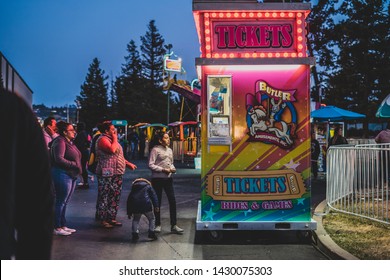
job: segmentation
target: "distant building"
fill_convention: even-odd
[[[1,85],[5,89],[20,96],[32,107],[32,94],[33,92],[23,79],[1,52],[0,53],[0,81]]]

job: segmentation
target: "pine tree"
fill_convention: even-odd
[[[100,67],[100,62],[98,58],[94,58],[88,69],[88,72],[84,82],[81,86],[80,95],[75,98],[79,103],[81,107],[79,115],[80,120],[86,123],[88,129],[95,127],[98,122],[105,119],[109,118],[108,111],[108,85],[106,81],[109,76],[105,76],[105,72]]]
[[[159,32],[155,24],[155,20],[151,20],[149,23],[147,33],[143,36],[141,36],[141,41],[142,63],[144,66],[143,72],[144,77],[150,81],[152,85],[156,87],[160,87],[162,82],[163,62],[163,57],[165,53],[164,44],[164,40],[162,36]]]
[[[147,117],[151,119],[154,122],[161,122],[165,123],[167,119],[166,111],[168,99],[166,91],[164,94],[162,87],[163,75],[163,58],[167,51],[172,48],[171,44],[164,45],[164,39],[159,33],[154,20],[150,20],[148,27],[148,30],[144,36],[141,36],[141,47],[143,71],[143,77],[149,82],[143,86],[146,99],[148,103],[144,105],[148,113]],[[169,101],[171,106],[172,101],[171,98]]]
[[[122,66],[122,71],[123,75],[130,78],[133,82],[134,83],[136,83],[141,79],[142,75],[142,63],[139,52],[135,43],[132,39],[127,46],[127,50],[128,54],[125,58],[125,62]]]

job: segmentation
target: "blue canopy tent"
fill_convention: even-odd
[[[335,106],[325,106],[318,109],[316,110],[311,112],[311,118],[313,118],[313,120],[318,121],[327,122],[327,127],[326,142],[328,143],[330,135],[328,134],[330,133],[329,128],[329,122],[333,122],[350,120],[361,119],[366,117],[366,115],[357,113],[339,108]]]
[[[326,106],[311,112],[311,116],[314,120],[323,121],[341,121],[358,119],[367,117],[365,116],[367,115],[357,113],[339,108],[335,106]]]
[[[390,118],[390,93],[383,101],[379,107],[376,113],[376,117],[381,118]]]

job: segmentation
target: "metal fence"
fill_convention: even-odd
[[[327,192],[326,197],[328,206],[333,210],[363,217],[383,223],[390,224],[389,188],[390,166],[390,143],[385,144],[370,144],[351,146],[331,146],[328,151],[327,160]]]

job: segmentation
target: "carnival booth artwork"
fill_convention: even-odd
[[[199,78],[202,84],[201,105],[202,110],[201,143],[201,199],[199,203],[196,227],[197,231],[207,231],[218,239],[225,230],[296,230],[307,233],[316,228],[316,223],[311,217],[310,164],[310,66],[314,64],[314,58],[306,56],[306,18],[310,11],[310,3],[259,3],[255,1],[225,1],[223,5],[210,1],[193,0],[193,13],[201,47],[201,56],[195,60]]]

